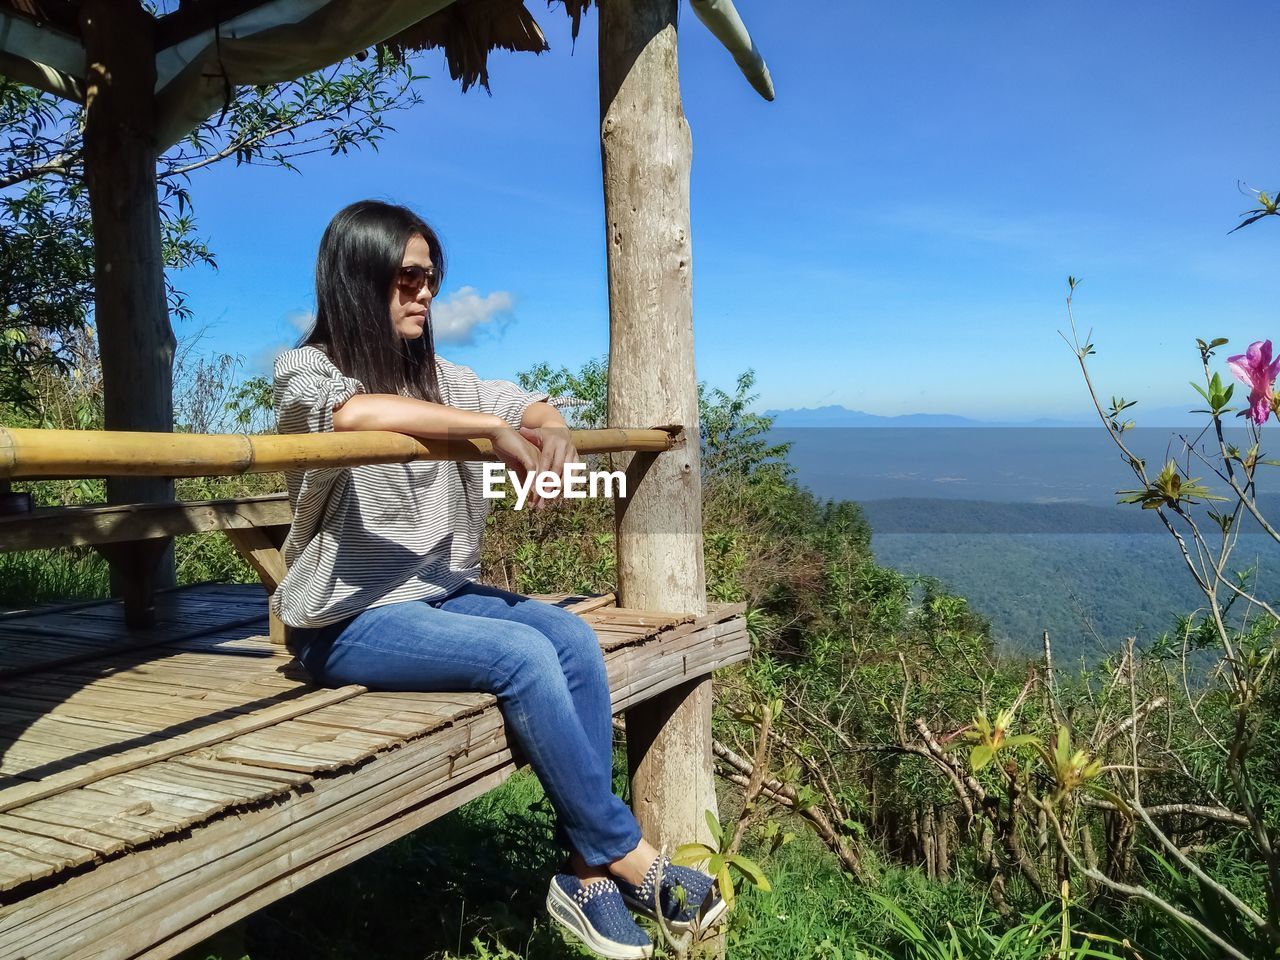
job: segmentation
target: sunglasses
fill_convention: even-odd
[[[424,285],[429,287],[433,295],[438,291],[440,277],[435,267],[425,267],[414,265],[399,267],[396,274],[396,283],[400,290],[416,295],[420,292]]]

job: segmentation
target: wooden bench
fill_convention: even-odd
[[[0,519],[0,551],[79,544],[110,552],[116,545],[160,543],[175,535],[221,531],[258,571],[264,585],[204,584],[120,599],[0,613],[0,958],[168,958],[275,900],[436,818],[501,783],[522,762],[508,743],[495,699],[488,695],[373,692],[357,685],[330,689],[313,686],[270,623],[266,597],[284,573],[279,551],[289,518],[288,500],[279,495],[238,500],[59,509]],[[745,660],[750,653],[742,605],[713,605],[702,615],[622,609],[613,597],[544,596],[586,618],[601,641],[616,712],[621,713],[695,684],[717,668]],[[145,601],[148,626],[130,626]]]
[[[487,695],[378,693],[356,686],[322,690],[309,684],[288,653],[265,636],[266,608],[261,589],[241,585],[206,585],[163,592],[156,598],[157,623],[145,640],[126,628],[118,601],[0,617],[0,883],[0,958],[166,958],[271,902],[428,822],[502,782],[517,766],[493,698]],[[617,713],[749,654],[741,606],[720,605],[699,619],[629,611],[612,606],[612,597],[543,597],[582,614],[601,638]],[[57,658],[39,667],[40,655]]]

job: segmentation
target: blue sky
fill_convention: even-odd
[[[744,369],[755,368],[761,409],[839,404],[875,413],[943,412],[1002,419],[1082,415],[1088,402],[1075,358],[1061,339],[1067,274],[1085,278],[1076,297],[1077,321],[1094,330],[1093,372],[1100,392],[1138,398],[1143,408],[1195,405],[1187,381],[1198,374],[1194,337],[1227,336],[1235,353],[1255,339],[1280,338],[1271,283],[1280,225],[1270,219],[1227,236],[1251,198],[1236,191],[1238,181],[1269,190],[1280,188],[1280,77],[1265,49],[1276,11],[1270,4],[932,2],[862,3],[816,0],[801,7],[764,0],[736,0],[772,70],[778,100],[763,102],[686,6],[681,29],[681,81],[694,144],[693,221],[696,364],[699,378],[727,389]],[[490,60],[492,93],[459,93],[438,51],[422,59],[424,104],[398,116],[380,151],[303,160],[302,174],[222,165],[197,175],[191,187],[202,230],[221,266],[179,275],[197,317],[178,334],[209,324],[205,348],[242,354],[249,372],[266,372],[272,352],[297,338],[296,318],[311,311],[314,252],[327,220],[345,203],[371,195],[408,203],[439,227],[451,258],[444,317],[472,328],[470,342],[437,344],[440,353],[489,377],[511,377],[539,360],[572,367],[607,351],[607,309],[599,151],[594,10],[572,55],[567,16],[529,0],[553,47],[541,57],[494,52]]]

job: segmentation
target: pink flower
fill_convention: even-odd
[[[1250,387],[1249,416],[1259,425],[1264,424],[1271,414],[1273,385],[1280,371],[1280,358],[1272,362],[1272,344],[1270,340],[1253,342],[1244,354],[1229,357],[1227,363],[1232,374],[1240,382]]]

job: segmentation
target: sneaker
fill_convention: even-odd
[[[650,938],[629,913],[616,884],[607,878],[584,884],[573,874],[558,873],[552,878],[547,899],[547,907],[551,916],[595,953],[610,960],[639,960],[653,956],[653,945]]]
[[[708,928],[719,922],[728,906],[719,893],[713,877],[689,867],[673,865],[669,857],[662,859],[662,911],[668,927],[679,934]],[[653,919],[657,917],[655,886],[660,860],[655,858],[639,887],[619,879],[616,883],[626,904],[638,913]],[[676,893],[677,886],[683,889],[683,903]]]

